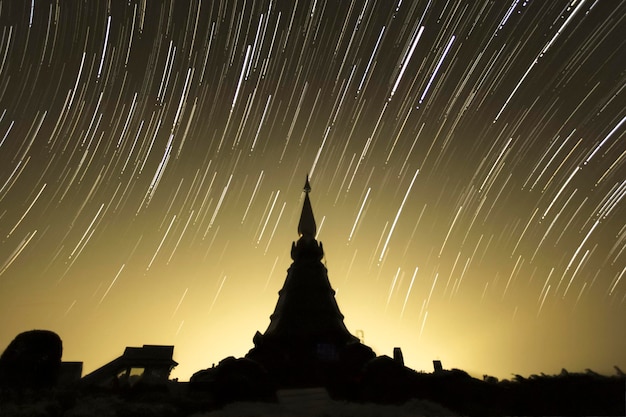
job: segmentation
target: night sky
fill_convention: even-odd
[[[64,341],[64,360],[83,361],[86,374],[122,354],[126,345],[175,344],[174,357],[180,364],[171,375],[182,380],[230,355],[241,357],[251,348],[254,332],[266,330],[289,266],[291,242],[296,239],[306,173],[311,176],[311,199],[330,280],[348,329],[383,356],[399,345],[409,368],[431,372],[434,358],[478,377],[591,370],[614,375],[613,366],[626,367],[626,1],[291,0],[286,1],[0,0],[0,350],[19,333],[33,329],[53,329]]]

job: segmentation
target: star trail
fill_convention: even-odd
[[[175,344],[176,376],[182,379],[228,356],[243,356],[252,346],[254,332],[266,328],[290,264],[290,246],[296,235],[305,174],[311,175],[311,198],[330,279],[347,326],[382,356],[401,346],[407,366],[431,372],[433,359],[480,376],[560,372],[562,368],[613,373],[615,364],[626,370],[626,59],[626,3],[613,1],[323,0],[160,1],[131,0],[85,1],[0,1],[0,345],[5,346],[21,331],[40,328],[56,331],[64,342],[64,360],[85,361],[84,374],[120,355],[126,345]]]

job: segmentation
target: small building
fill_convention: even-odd
[[[81,382],[88,385],[112,388],[118,388],[131,387],[140,382],[152,385],[158,385],[167,383],[171,371],[178,363],[173,360],[173,352],[174,346],[150,345],[143,345],[143,347],[126,347],[123,355],[87,375],[82,378]]]

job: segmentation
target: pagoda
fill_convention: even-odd
[[[275,379],[279,386],[303,386],[326,385],[331,380],[343,379],[359,371],[363,364],[375,356],[370,348],[360,343],[359,339],[349,332],[344,323],[344,317],[339,308],[328,277],[328,270],[322,262],[324,254],[323,245],[315,239],[317,230],[309,195],[311,187],[307,176],[304,188],[304,201],[297,231],[299,236],[298,242],[292,242],[291,255],[293,262],[289,268],[274,311],[270,318],[270,324],[263,334],[257,331],[253,339],[254,346],[245,357],[262,365]]]

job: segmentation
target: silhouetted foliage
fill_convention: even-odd
[[[61,364],[62,350],[62,341],[56,333],[46,330],[31,330],[20,334],[10,343],[0,358],[0,386],[7,387],[18,390],[27,388],[36,389],[53,387],[57,380]]]
[[[513,379],[500,381],[485,374],[482,381],[471,377],[463,371],[452,370],[430,374],[418,374],[414,393],[417,398],[427,399],[440,404],[460,414],[474,416],[505,415],[565,415],[569,416],[608,415],[625,416],[626,392],[626,379],[622,375],[610,376],[603,376],[589,370],[584,373],[572,373],[565,371],[553,376],[543,374],[526,377],[515,375]]]
[[[405,409],[408,404],[415,404],[415,410],[424,410],[424,404],[438,404],[427,413],[416,415],[449,415],[448,410],[459,415],[476,416],[521,415],[533,416],[548,415],[582,416],[587,415],[624,415],[626,381],[622,375],[604,376],[591,372],[550,375],[541,374],[512,380],[476,379],[459,369],[447,370],[436,373],[418,373],[387,357],[382,356],[370,361],[363,371],[363,378],[356,383],[357,392],[332,403],[333,407],[345,407],[327,415],[357,416],[363,414],[368,404],[377,403]],[[124,416],[181,417],[214,410],[239,401],[249,402],[248,409],[254,410],[254,404],[270,403],[268,410],[281,410],[275,396],[275,387],[269,383],[264,386],[267,376],[262,368],[248,359],[225,358],[218,366],[197,373],[189,384],[190,389],[195,384],[195,390],[186,391],[187,383],[168,383],[168,391],[142,390],[124,394],[101,388],[85,387],[66,390],[55,388],[38,393],[33,392],[0,403],[1,417],[26,416]],[[396,415],[414,415],[408,412]]]
[[[217,404],[224,404],[236,401],[275,401],[275,387],[266,371],[257,363],[249,359],[229,357],[219,362],[218,366],[197,372],[190,380],[190,389],[194,391],[204,391],[213,395]]]
[[[499,379],[496,377],[485,374],[484,376],[483,374],[483,381],[492,384],[494,384],[499,382]]]
[[[291,373],[308,372],[318,376],[307,380],[319,383],[336,403],[387,404],[397,406],[417,401],[422,408],[424,404],[436,404],[434,414],[444,409],[464,416],[525,415],[529,416],[550,415],[582,416],[589,415],[626,415],[626,376],[617,366],[615,376],[603,376],[589,369],[579,373],[562,370],[558,375],[535,374],[525,377],[515,373],[509,381],[486,375],[477,380],[461,369],[442,370],[432,373],[418,373],[387,356],[376,357],[370,348],[359,343],[349,343],[328,361],[293,360]],[[180,417],[213,410],[236,402],[277,403],[277,389],[297,388],[277,383],[276,370],[270,371],[253,359],[228,357],[214,367],[195,373],[188,384],[171,381],[158,385],[140,382],[125,390],[85,385],[55,386],[61,365],[62,341],[53,331],[34,330],[19,334],[9,345],[0,358],[0,416],[89,416],[94,415]]]
[[[366,364],[364,368],[361,395],[361,399],[370,402],[389,404],[398,404],[403,403],[415,397],[414,382],[415,373],[400,363],[387,356],[380,356],[373,359]]]

